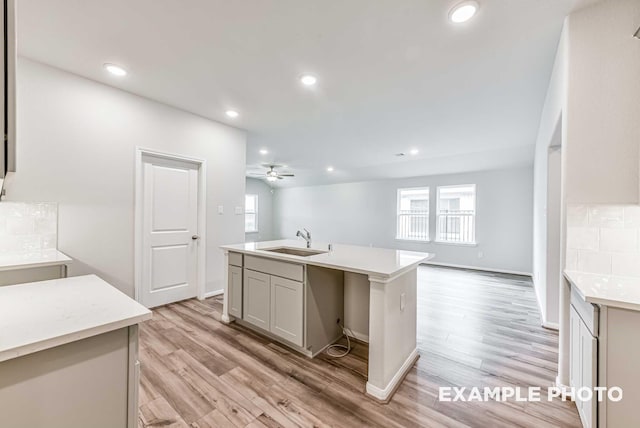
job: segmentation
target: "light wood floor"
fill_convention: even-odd
[[[141,350],[140,427],[319,427],[323,426],[352,427],[580,427],[575,404],[568,402],[439,402],[438,386],[551,386],[556,375],[558,333],[541,328],[531,281],[524,277],[420,266],[418,276],[418,348],[421,356],[389,404],[381,406],[364,395],[367,367],[367,346],[359,343],[348,357],[336,360],[323,355],[311,360],[290,351],[286,348],[236,325],[226,326],[220,322],[221,300],[216,297],[205,301],[190,300],[155,309],[153,319],[141,326]]]

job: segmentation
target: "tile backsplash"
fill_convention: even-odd
[[[568,205],[567,210],[567,238],[566,269],[592,273],[623,276],[640,277],[640,206],[632,205],[625,206],[601,205]]]
[[[2,201],[0,205],[0,253],[9,252],[31,251],[57,248],[57,221],[58,207],[56,203],[36,203],[8,202]]]

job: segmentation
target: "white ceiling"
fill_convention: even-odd
[[[240,1],[218,0],[21,0],[19,4],[19,54],[249,131],[246,163],[274,162],[287,164],[297,178],[279,181],[278,185],[297,185],[478,170],[530,164],[540,116],[564,16],[575,6],[576,0],[480,0],[480,12],[470,23],[454,25],[447,20],[447,12],[458,0],[248,0]],[[130,72],[124,79],[108,75],[101,66],[106,61],[122,65]],[[315,90],[302,87],[297,78],[307,71],[319,77]],[[240,117],[232,121],[223,114],[229,107],[240,111]],[[419,155],[399,158],[393,154],[419,148]],[[268,148],[269,155],[259,155],[259,148]],[[333,173],[325,172],[328,165],[336,167]]]

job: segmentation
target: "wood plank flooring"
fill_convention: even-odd
[[[568,402],[497,402],[439,402],[438,393],[439,386],[539,386],[550,387],[556,375],[558,333],[541,328],[531,281],[525,277],[432,267],[420,267],[418,274],[418,348],[421,356],[389,404],[383,406],[364,396],[367,368],[367,346],[358,342],[351,354],[340,360],[323,355],[311,360],[235,324],[228,326],[220,323],[221,299],[190,300],[154,309],[154,319],[142,325],[140,350],[142,367],[139,426],[146,427],[474,427],[581,427],[575,404]]]

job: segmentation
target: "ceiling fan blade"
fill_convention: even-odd
[[[278,180],[282,180],[284,177],[280,175],[278,175],[277,178]]]
[[[247,175],[256,176],[263,176],[266,174],[263,172],[247,172]]]
[[[291,173],[279,173],[278,175],[282,177],[294,177],[295,175]]]

